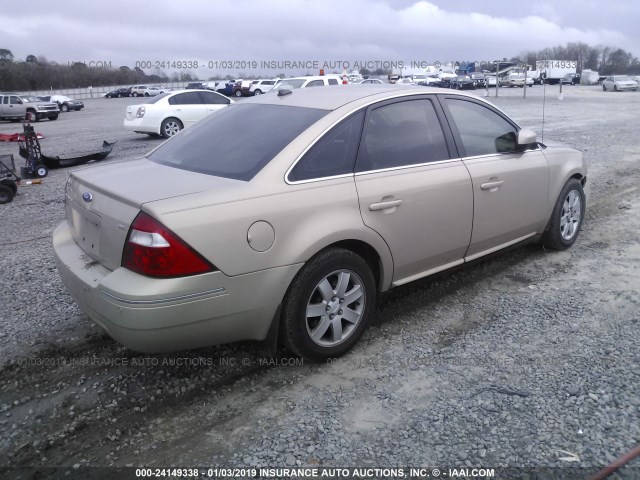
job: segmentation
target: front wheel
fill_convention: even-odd
[[[255,90],[254,93],[254,95],[260,95],[262,94],[261,90]]]
[[[234,92],[234,96],[237,97],[241,97],[242,95],[242,94],[241,90],[237,90]]]
[[[376,286],[374,276],[368,264],[363,258],[348,250],[342,249],[330,249],[319,254],[307,263],[295,277],[283,302],[282,319],[282,332],[286,344],[291,351],[308,360],[317,361],[342,355],[352,348],[364,332],[375,307],[376,297]]]
[[[584,191],[581,182],[576,179],[570,179],[563,188],[558,198],[545,232],[542,237],[542,242],[545,247],[557,250],[564,250],[572,246],[575,242],[578,236],[583,222],[586,205],[586,201]]]
[[[61,112],[68,112],[69,110],[69,108],[67,104],[63,104],[59,106]]]

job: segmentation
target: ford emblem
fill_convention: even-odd
[[[89,192],[84,192],[82,196],[82,199],[87,203],[92,201],[93,199],[93,195]]]

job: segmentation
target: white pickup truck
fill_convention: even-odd
[[[41,101],[38,97],[30,95],[22,95],[11,93],[0,93],[0,120],[7,120],[18,121],[24,119],[27,114],[31,114],[32,120],[36,122],[47,117],[50,120],[57,120],[60,111],[56,103]]]

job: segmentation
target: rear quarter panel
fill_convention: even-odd
[[[262,270],[305,262],[328,245],[344,240],[359,240],[368,244],[376,250],[381,258],[382,269],[381,288],[388,288],[391,282],[392,266],[391,254],[384,240],[375,232],[363,225],[353,177],[348,177],[301,185],[291,185],[282,191],[230,202],[209,204],[215,193],[204,193],[181,198],[147,204],[142,208],[162,222],[213,263],[225,275],[234,276]],[[250,227],[257,221],[267,222],[273,228],[275,239],[272,246],[262,253],[249,246],[248,235]],[[203,206],[194,207],[195,202]]]

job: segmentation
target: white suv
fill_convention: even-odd
[[[138,85],[131,88],[131,97],[143,96],[147,97],[154,96],[164,93],[168,90],[161,86],[147,85]]]
[[[338,85],[343,84],[342,78],[338,75],[329,75],[325,76],[318,76],[298,77],[283,79],[279,80],[272,90],[277,91],[284,88],[289,89],[306,88],[310,87],[325,86]]]
[[[249,89],[249,95],[258,95],[266,93],[272,89],[278,80],[279,79],[274,79],[270,80],[259,80],[253,81]]]

